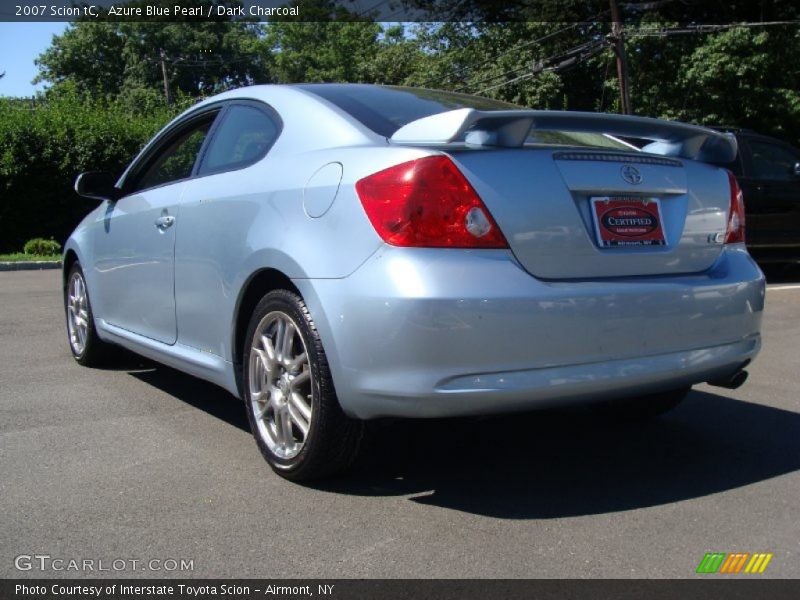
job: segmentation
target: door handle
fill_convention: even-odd
[[[167,229],[173,225],[176,217],[169,215],[163,215],[155,220],[155,225],[159,230],[163,231]]]

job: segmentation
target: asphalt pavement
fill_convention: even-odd
[[[284,481],[272,473],[259,454],[240,402],[219,388],[132,355],[122,355],[112,369],[85,369],[73,362],[66,341],[58,271],[0,272],[0,577],[124,576],[129,577],[376,577],[471,578],[498,577],[693,577],[706,552],[765,552],[774,554],[762,577],[800,577],[800,279],[797,272],[777,272],[767,294],[762,350],[744,387],[734,391],[700,385],[675,412],[645,424],[616,424],[583,407],[498,418],[400,423],[375,430],[366,457],[349,476],[311,488]],[[91,560],[94,570],[70,570],[71,561]],[[172,570],[173,561],[191,561],[191,571]]]

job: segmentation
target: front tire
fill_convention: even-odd
[[[363,431],[363,423],[346,416],[339,405],[324,349],[311,316],[301,297],[287,290],[275,290],[265,295],[253,312],[246,336],[243,356],[244,382],[244,396],[249,422],[260,451],[276,473],[289,480],[307,481],[331,475],[350,466],[357,455]]]
[[[69,347],[74,359],[83,366],[93,367],[102,365],[109,352],[109,345],[103,342],[97,334],[85,279],[82,269],[79,262],[75,262],[69,272],[64,297]]]

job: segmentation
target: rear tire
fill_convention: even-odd
[[[691,386],[675,390],[671,390],[619,401],[608,402],[603,405],[604,412],[610,416],[625,421],[638,421],[653,418],[672,410],[681,403],[691,390]]]
[[[107,360],[111,350],[111,346],[103,342],[97,334],[85,279],[80,263],[76,261],[72,266],[67,277],[67,285],[64,292],[64,300],[67,325],[68,341],[73,358],[82,366],[91,367],[101,366]]]
[[[260,451],[275,472],[291,481],[308,481],[332,475],[349,467],[357,455],[363,433],[363,422],[346,417],[338,402],[325,352],[311,316],[301,297],[287,290],[277,290],[267,293],[254,310],[246,335],[243,356],[243,378],[244,398],[249,422]]]

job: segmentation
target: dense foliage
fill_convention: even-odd
[[[40,78],[50,89],[34,101],[0,100],[0,251],[16,248],[33,234],[62,239],[93,203],[77,199],[70,188],[75,175],[85,168],[120,171],[142,143],[182,107],[205,95],[244,84],[337,81],[411,85],[477,93],[531,107],[616,112],[620,105],[606,0],[589,2],[565,0],[557,5],[563,22],[505,22],[455,20],[401,25],[359,21],[327,0],[304,0],[304,18],[313,13],[314,23],[287,19],[264,24],[245,22],[78,22],[68,27],[39,58]],[[746,127],[800,143],[800,65],[790,57],[800,54],[800,28],[797,24],[677,29],[674,2],[639,3],[649,12],[632,14],[629,3],[623,2],[633,113],[699,123]],[[522,10],[514,2],[439,2],[457,12],[465,5],[497,20],[497,10]],[[748,3],[734,3],[726,21],[771,20],[763,2],[759,13]],[[709,22],[716,3],[689,2],[698,22]],[[202,4],[212,0],[173,0],[183,4]],[[165,76],[171,104],[165,106]]]
[[[107,170],[118,173],[149,137],[167,121],[175,109],[165,107],[143,114],[137,114],[113,102],[87,100],[65,87],[61,92],[36,101],[0,99],[0,252],[18,250],[27,239],[38,236],[63,241],[78,222],[97,203],[77,197],[72,188],[76,174],[84,170]]]

